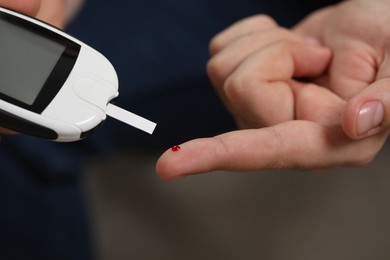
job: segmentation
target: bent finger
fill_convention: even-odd
[[[294,107],[294,95],[290,85],[293,77],[308,77],[322,74],[330,60],[331,56],[330,50],[324,47],[288,41],[284,41],[269,46],[250,56],[242,63],[226,81],[223,88],[223,96],[227,105],[233,114],[245,116],[251,127],[267,126],[294,119],[295,108]],[[255,125],[260,122],[265,123],[265,125]]]
[[[215,55],[210,60],[207,65],[207,72],[215,87],[217,88],[221,87],[227,78],[241,63],[245,58],[257,51],[271,44],[284,40],[299,41],[304,42],[304,39],[288,30],[283,28],[274,28],[272,29],[264,30],[249,34],[244,35],[233,40]]]
[[[209,48],[212,55],[214,55],[221,50],[232,41],[238,37],[248,34],[252,33],[255,31],[278,27],[277,23],[269,16],[265,15],[256,15],[244,19],[237,22],[215,36],[210,42]]]

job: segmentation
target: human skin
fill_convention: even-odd
[[[177,152],[167,151],[161,156],[156,166],[157,174],[163,179],[174,179],[189,175],[209,172],[217,170],[240,171],[249,171],[269,169],[320,169],[338,166],[364,166],[371,162],[387,139],[390,122],[390,81],[389,46],[390,34],[387,29],[389,22],[390,0],[350,0],[338,5],[322,9],[312,14],[291,30],[281,29],[271,17],[263,16],[250,17],[233,25],[215,37],[210,44],[211,57],[208,67],[208,72],[218,95],[232,114],[241,130],[225,133],[214,137],[195,139],[180,145],[181,149]]]

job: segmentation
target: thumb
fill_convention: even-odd
[[[40,0],[0,0],[0,6],[6,8],[22,13],[27,15],[34,16],[38,13],[40,6]]]
[[[363,90],[349,100],[344,110],[342,118],[342,124],[344,132],[352,139],[359,139],[379,133],[390,129],[390,79],[383,79],[373,83],[373,84]]]

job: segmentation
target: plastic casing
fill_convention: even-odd
[[[76,141],[81,139],[84,133],[92,132],[97,127],[106,119],[106,105],[113,99],[118,96],[118,77],[111,63],[99,52],[80,41],[60,30],[45,23],[6,9],[0,8],[1,12],[8,13],[43,27],[52,31],[80,45],[81,47],[77,60],[70,74],[59,92],[46,108],[39,114],[17,106],[0,99],[0,109],[18,117],[55,131],[58,136],[56,141],[65,142]]]

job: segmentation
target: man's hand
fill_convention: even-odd
[[[41,1],[39,0],[0,0],[0,6],[6,8],[11,9],[24,14],[31,16],[36,16],[40,8]]]
[[[374,21],[378,18],[378,12],[389,11],[390,1],[381,1],[355,0],[317,12],[297,26],[292,32],[279,28],[273,20],[264,16],[249,18],[234,25],[214,38],[211,44],[212,58],[208,67],[209,74],[219,95],[231,112],[240,127],[249,129],[227,133],[216,137],[193,140],[182,145],[179,152],[166,151],[157,163],[157,172],[163,179],[173,179],[181,176],[218,170],[246,171],[268,169],[308,169],[327,168],[337,166],[362,166],[370,162],[381,148],[387,137],[387,125],[390,103],[387,99],[390,95],[387,84],[388,64],[388,32],[384,32],[387,23]]]

